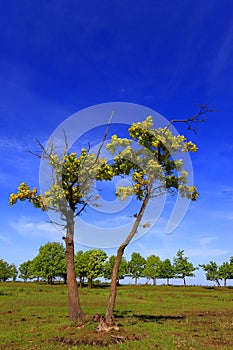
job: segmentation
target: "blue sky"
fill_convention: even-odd
[[[48,217],[23,202],[13,207],[8,206],[8,195],[15,190],[19,183],[25,180],[31,185],[38,185],[39,161],[25,151],[28,147],[33,148],[35,137],[45,142],[58,125],[73,113],[93,105],[115,101],[128,102],[143,105],[160,113],[169,120],[194,114],[197,110],[194,104],[207,103],[220,111],[208,115],[205,123],[198,125],[198,134],[188,133],[188,137],[197,143],[200,151],[192,157],[195,179],[200,195],[198,202],[191,205],[187,214],[179,227],[170,235],[165,234],[166,221],[169,216],[169,206],[156,225],[143,237],[126,248],[126,258],[134,251],[139,251],[143,255],[157,254],[162,258],[173,258],[178,249],[184,249],[186,254],[194,264],[203,263],[212,260],[221,263],[233,255],[233,187],[232,183],[233,121],[232,117],[233,103],[233,24],[232,20],[233,6],[232,1],[222,0],[193,1],[173,0],[158,1],[150,0],[99,1],[95,0],[79,1],[44,1],[36,2],[24,0],[7,2],[0,0],[0,185],[1,224],[0,231],[0,258],[18,264],[35,256],[40,245],[49,241],[62,240],[54,227],[47,223]],[[192,283],[204,281],[204,273],[198,272],[198,277]],[[176,127],[181,132],[186,132],[183,126]],[[111,255],[115,250],[107,250]],[[85,248],[77,245],[77,249]]]

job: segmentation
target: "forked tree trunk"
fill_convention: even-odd
[[[217,278],[216,281],[217,287],[220,287],[221,286],[219,280]]]
[[[139,212],[133,226],[131,231],[125,240],[118,249],[112,273],[112,277],[111,281],[109,298],[105,316],[103,320],[101,319],[99,324],[97,328],[98,331],[109,331],[111,328],[114,329],[118,328],[114,324],[114,320],[113,313],[115,305],[116,298],[117,292],[117,282],[120,263],[125,249],[128,245],[136,233],[138,228],[141,221],[150,197],[152,187],[152,183],[148,188],[148,192],[143,201]]]
[[[66,247],[66,268],[67,274],[68,296],[68,303],[69,317],[71,322],[83,320],[85,318],[85,314],[82,310],[80,304],[77,285],[75,269],[74,260],[74,243],[73,239],[74,233],[74,224],[73,211],[67,218],[67,231],[65,239]]]

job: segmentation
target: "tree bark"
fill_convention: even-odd
[[[186,286],[186,281],[184,276],[183,279],[185,288]]]
[[[138,228],[141,221],[147,205],[150,198],[152,187],[152,182],[148,187],[147,193],[143,201],[139,212],[133,226],[131,231],[125,240],[118,249],[112,273],[112,277],[111,282],[108,303],[104,319],[99,323],[98,330],[101,331],[107,331],[112,328],[115,328],[114,323],[113,311],[114,311],[115,304],[117,292],[117,283],[119,268],[120,263],[125,249],[128,245],[136,233]]]
[[[75,271],[74,258],[74,243],[73,239],[74,233],[74,218],[73,213],[71,210],[67,215],[67,231],[65,239],[66,247],[66,266],[67,274],[68,296],[68,303],[69,317],[71,322],[83,320],[85,318],[85,314],[82,310],[80,304],[77,284]]]
[[[92,278],[88,278],[88,288],[90,288],[90,290],[93,286],[93,279]]]
[[[216,281],[217,287],[220,287],[221,286],[219,280],[217,278]]]

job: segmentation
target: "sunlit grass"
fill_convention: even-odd
[[[194,349],[218,349],[229,350],[233,348],[233,289],[229,288],[181,287],[149,286],[122,286],[118,288],[117,302],[115,312],[116,323],[120,325],[119,332],[108,334],[96,333],[96,324],[90,320],[84,325],[70,325],[67,315],[67,287],[63,285],[47,285],[32,283],[0,283],[0,343],[1,349],[119,349]],[[84,311],[91,316],[97,313],[104,314],[109,292],[108,287],[98,287],[91,290],[87,288],[80,289],[80,297]]]

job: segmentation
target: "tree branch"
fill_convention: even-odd
[[[187,129],[190,130],[191,130],[196,133],[196,129],[192,127],[192,123],[194,122],[199,123],[204,122],[207,120],[204,118],[200,119],[200,117],[210,112],[217,112],[217,110],[211,109],[208,106],[208,104],[203,104],[205,105],[199,104],[198,103],[199,111],[199,112],[192,116],[187,118],[181,119],[172,119],[167,126],[164,131],[164,134],[172,124],[177,123],[184,123],[187,125]]]
[[[115,112],[114,110],[113,110],[107,123],[104,136],[103,137],[101,144],[99,148],[94,162],[93,165],[94,166],[99,158],[101,150],[103,146],[107,136],[109,128],[109,126],[111,123],[111,121]]]

